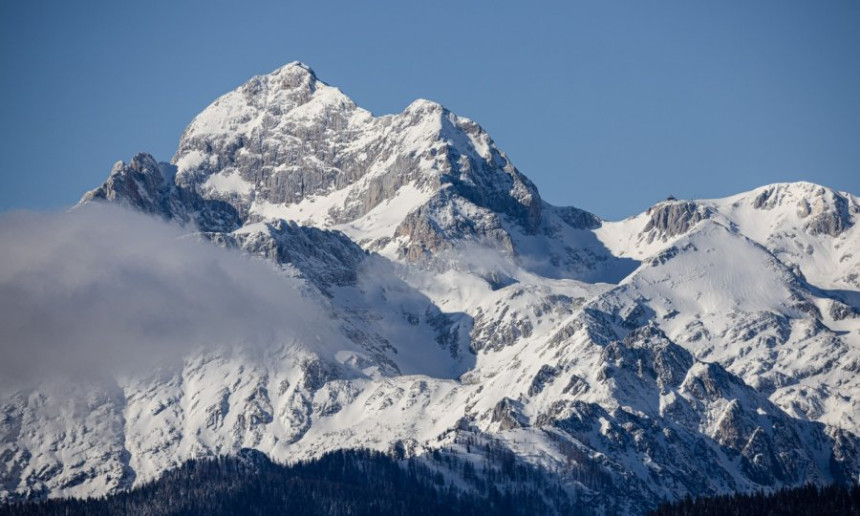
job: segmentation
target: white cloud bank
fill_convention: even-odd
[[[189,238],[180,229],[151,218],[116,207],[91,205],[66,213],[17,212],[0,215],[0,373],[8,378],[29,378],[63,369],[110,373],[129,365],[146,366],[172,357],[177,358],[194,346],[269,345],[290,342],[297,333],[307,335],[319,313],[311,301],[302,297],[291,281],[277,275],[269,264]]]

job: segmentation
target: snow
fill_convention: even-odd
[[[312,121],[321,118],[330,110],[342,110],[348,107],[354,107],[352,101],[337,88],[324,86],[318,87],[309,101],[293,109],[290,113],[290,117],[296,120],[301,120]]]
[[[198,150],[193,150],[180,158],[174,163],[179,171],[191,170],[197,168],[204,163],[209,161],[209,156]]]
[[[237,121],[245,117],[250,117],[253,113],[249,106],[245,103],[242,96],[238,91],[234,91],[220,97],[203,112],[194,118],[186,131],[190,131],[197,135],[202,136],[209,134],[217,134],[227,131],[241,130],[251,123],[249,122],[243,125],[238,124]]]
[[[398,189],[393,197],[382,202],[360,218],[348,223],[334,226],[334,229],[341,231],[354,240],[360,242],[366,240],[375,240],[387,237],[393,237],[397,228],[409,212],[428,201],[436,193],[431,189],[420,189],[412,184],[407,184]]]
[[[203,187],[219,193],[234,193],[244,195],[250,194],[254,188],[253,184],[243,179],[236,171],[226,174],[222,173],[214,174],[208,177]]]
[[[616,256],[628,256],[640,260],[657,253],[671,243],[656,240],[649,244],[642,244],[637,242],[638,236],[642,234],[649,218],[647,214],[643,213],[615,222],[605,221],[594,232],[597,238]]]
[[[729,307],[735,310],[747,311],[775,309],[784,303],[792,295],[786,284],[787,270],[781,268],[766,251],[748,240],[731,232],[718,223],[706,221],[690,233],[674,242],[674,247],[686,250],[662,265],[644,267],[623,283],[648,291],[649,298],[671,299],[671,307],[683,313],[714,313]],[[731,263],[726,263],[725,257],[728,252],[732,257]]]
[[[844,233],[836,237],[826,235],[812,236],[803,226],[810,218],[838,208],[834,206],[835,195],[841,195],[856,207],[859,202],[852,194],[835,192],[809,182],[774,184],[723,199],[706,200],[702,202],[715,208],[742,233],[772,250],[777,257],[789,263],[799,265],[804,275],[812,284],[826,289],[855,288],[843,280],[851,271],[860,271],[860,242],[856,223]],[[772,192],[769,200],[775,206],[756,209],[753,200],[768,191]],[[804,216],[798,211],[798,207],[810,205],[810,213]]]
[[[712,209],[712,219],[762,245],[788,264],[797,264],[808,281],[820,288],[853,290],[857,288],[844,280],[853,272],[860,271],[860,241],[856,223],[837,237],[810,234],[804,227],[810,218],[835,208],[835,195],[841,195],[856,207],[858,203],[857,198],[849,193],[838,193],[811,183],[799,182],[773,184],[721,199],[695,200],[696,205]],[[617,222],[605,222],[594,233],[601,242],[616,255],[642,259],[652,256],[674,244],[683,234],[664,240],[657,238],[650,242],[643,238],[644,229],[650,217],[646,212]],[[754,208],[755,199],[767,192],[772,192],[769,198],[770,207]],[[803,216],[797,209],[803,205],[810,205],[810,215]]]
[[[333,210],[342,208],[355,186],[351,186],[341,190],[333,192],[325,196],[308,196],[299,203],[289,204],[276,204],[265,201],[255,200],[250,212],[266,219],[281,219],[295,221],[302,224],[325,228],[331,227],[332,221],[329,213]]]

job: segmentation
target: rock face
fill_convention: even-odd
[[[837,237],[853,225],[853,215],[858,213],[858,208],[856,202],[852,203],[845,197],[818,185],[805,184],[802,188],[802,192],[792,191],[782,186],[774,186],[763,189],[754,199],[753,206],[757,209],[773,209],[782,205],[794,203],[797,210],[797,216],[804,221],[803,228],[812,235],[826,234],[832,237]]]
[[[648,240],[650,244],[656,237],[665,241],[669,238],[684,234],[699,222],[710,217],[709,210],[689,201],[667,201],[650,209],[650,218],[643,231],[649,233]]]
[[[247,226],[240,231],[225,234],[217,232],[202,233],[203,237],[225,247],[241,249],[250,254],[265,258],[281,265],[289,265],[297,269],[300,275],[325,293],[333,286],[354,286],[358,280],[358,272],[366,257],[366,253],[354,243],[342,234],[299,225],[294,222],[279,219],[274,221]]]
[[[138,154],[127,164],[120,162],[115,164],[108,179],[102,186],[84,195],[82,203],[94,201],[107,201],[121,203],[144,213],[161,216],[168,220],[195,226],[204,231],[231,231],[240,227],[242,222],[238,213],[232,205],[216,199],[205,198],[190,190],[174,183],[176,167],[167,163],[159,163],[149,154]]]
[[[610,513],[641,513],[664,499],[851,479],[860,465],[860,387],[858,202],[855,196],[804,183],[772,185],[725,199],[665,202],[624,221],[608,222],[582,210],[549,206],[478,125],[428,101],[416,101],[399,114],[375,117],[320,80],[306,65],[292,63],[219,98],[189,124],[170,165],[143,154],[115,166],[104,184],[84,196],[81,203],[112,202],[177,223],[204,240],[267,260],[302,294],[305,312],[322,314],[314,330],[252,353],[232,352],[236,342],[219,342],[149,375],[103,379],[93,388],[0,386],[0,496],[4,498],[99,495],[142,483],[189,458],[254,449],[280,461],[292,461],[344,447],[395,450],[398,456],[443,452],[465,455],[485,453],[467,443],[490,443],[543,470],[572,497]]]
[[[172,164],[156,163],[149,155],[137,155],[128,165],[118,164],[104,186],[86,194],[83,202],[96,199],[118,200],[138,209],[186,224],[194,222],[201,230],[229,232],[244,224],[279,218],[328,229],[340,229],[364,247],[387,256],[440,269],[463,267],[461,261],[446,258],[477,246],[517,260],[522,267],[543,272],[565,268],[564,275],[590,280],[617,280],[632,269],[632,264],[620,262],[598,242],[575,234],[600,225],[598,217],[574,208],[557,209],[543,203],[534,185],[520,173],[480,126],[428,100],[413,101],[401,114],[376,117],[358,107],[338,89],[321,82],[307,66],[293,62],[268,75],[257,77],[218,99],[191,122],[183,134]]]
[[[440,105],[423,99],[412,103],[402,114],[377,117],[358,107],[338,89],[321,82],[307,66],[293,62],[268,75],[256,78],[217,100],[193,120],[184,133],[173,161],[176,167],[176,184],[197,194],[229,203],[244,220],[259,220],[277,212],[281,206],[299,206],[319,197],[341,192],[340,199],[318,214],[336,224],[351,223],[398,196],[407,184],[427,197],[427,206],[462,204],[469,210],[508,216],[527,232],[537,232],[541,219],[542,202],[533,184],[518,171],[477,124],[453,114]],[[442,221],[432,209],[425,209],[414,222],[398,225],[398,235],[407,232],[414,242],[402,254],[418,260],[435,251],[438,232],[455,231],[463,238],[480,239],[488,232],[466,216],[460,220]],[[426,231],[429,224],[438,231]]]

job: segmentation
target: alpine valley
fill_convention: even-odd
[[[321,314],[311,326],[252,353],[233,340],[202,343],[144,373],[108,375],[75,387],[55,381],[26,386],[7,377],[0,382],[0,500],[101,496],[150,482],[194,459],[259,451],[276,463],[290,464],[338,450],[372,449],[440,473],[453,488],[468,492],[475,484],[445,456],[476,465],[469,475],[487,475],[490,455],[504,453],[540,475],[573,507],[597,513],[643,513],[670,499],[849,481],[860,473],[860,205],[856,196],[810,183],[773,184],[723,199],[663,201],[622,221],[610,222],[577,208],[550,206],[479,125],[428,100],[417,100],[399,114],[376,117],[318,78],[308,66],[294,62],[220,97],[189,123],[169,164],[142,153],[114,166],[104,184],[85,194],[77,211],[106,202],[155,216],[210,244],[259,258],[298,295],[283,311]],[[562,511],[554,497],[546,506]]]

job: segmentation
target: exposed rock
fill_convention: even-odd
[[[831,300],[830,304],[829,313],[831,318],[838,321],[857,317],[858,315],[857,309],[837,300]]]
[[[528,419],[521,413],[522,407],[522,403],[508,398],[503,398],[493,407],[491,421],[498,424],[499,430],[502,431],[523,427],[528,425]]]
[[[240,214],[231,204],[215,199],[208,199],[189,189],[172,184],[176,169],[173,165],[156,162],[154,158],[147,154],[138,154],[127,164],[120,162],[115,164],[107,181],[100,187],[85,194],[81,201],[82,204],[93,201],[109,201],[124,204],[142,212],[158,216],[184,225],[189,224],[203,231],[231,231],[240,227],[242,218]]]
[[[799,183],[795,185],[785,184],[773,185],[762,190],[753,201],[753,208],[771,210],[781,205],[793,202],[796,208],[796,216],[803,221],[803,228],[812,235],[826,234],[832,237],[837,237],[853,225],[853,214],[860,212],[858,206],[851,200],[843,195],[820,186],[808,183]]]
[[[667,201],[650,208],[650,218],[642,232],[649,233],[647,241],[651,243],[655,238],[664,240],[685,233],[697,223],[712,216],[708,209],[689,201]]]
[[[251,254],[265,258],[282,265],[292,265],[313,284],[325,292],[332,286],[341,286],[354,285],[357,279],[357,271],[367,257],[367,253],[341,233],[322,230],[282,220],[278,220],[245,228],[241,232],[229,233],[203,233],[202,236],[226,247],[239,248]]]
[[[553,381],[560,372],[558,368],[548,365],[543,365],[533,379],[528,391],[528,396],[534,396],[542,392],[547,385]]]

